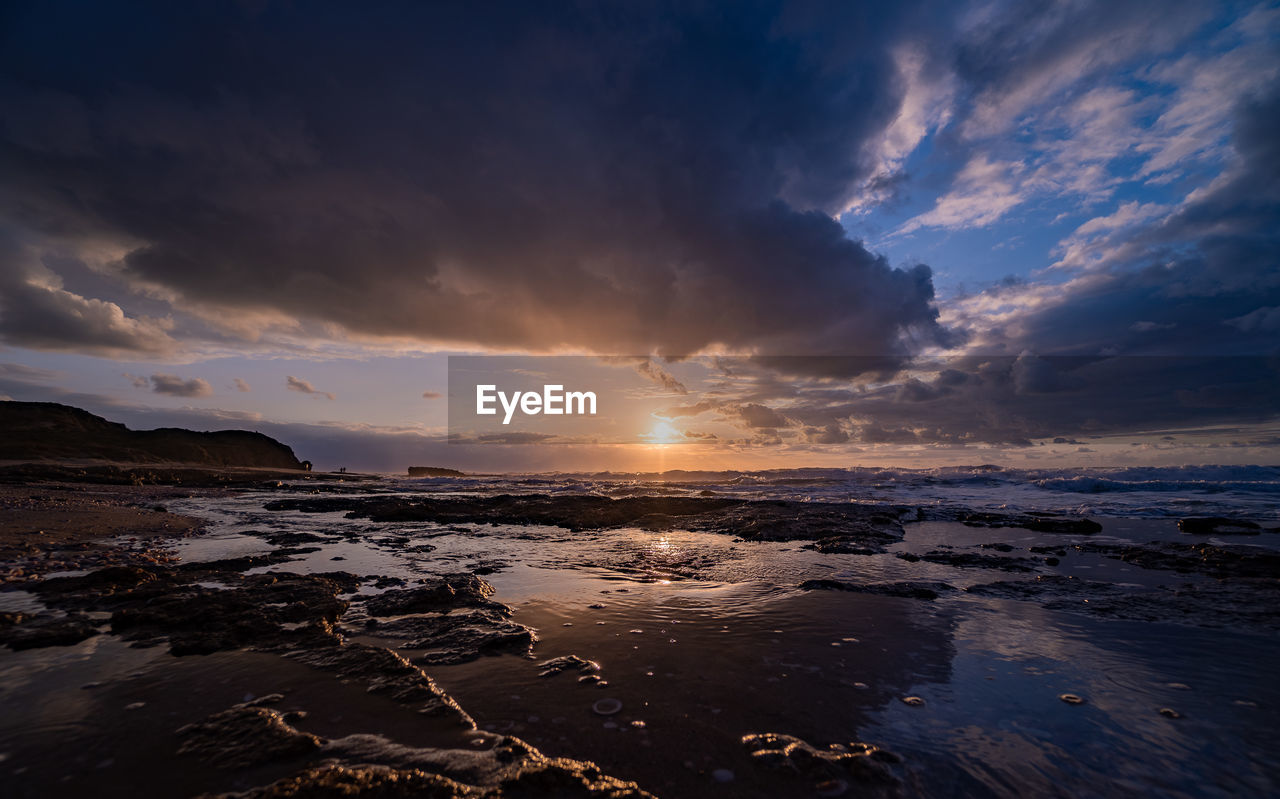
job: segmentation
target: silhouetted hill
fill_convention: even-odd
[[[303,466],[289,447],[261,433],[239,430],[197,432],[179,428],[134,431],[78,408],[59,404],[4,401],[0,403],[0,460],[57,460],[100,459],[120,462],[151,463],[171,462],[226,467],[260,467],[303,470]]]

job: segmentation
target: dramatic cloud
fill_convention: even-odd
[[[19,244],[5,232],[5,226],[0,219],[0,339],[19,346],[56,351],[76,352],[114,357],[125,354],[160,356],[173,352],[178,345],[168,334],[167,320],[129,316],[118,304],[85,297],[63,288],[58,275],[33,262],[30,248]]]
[[[699,390],[709,397],[694,405],[665,408],[661,416],[688,424],[728,423],[747,435],[798,426],[806,442],[815,445],[978,446],[1027,447],[1035,440],[1078,445],[1085,436],[1130,435],[1180,427],[1260,425],[1274,419],[1280,388],[1280,362],[1266,357],[1043,357],[1027,354],[1016,357],[971,357],[919,360],[891,379],[867,378],[851,383],[797,373],[784,374],[792,389],[787,395],[764,400],[753,371],[767,368],[745,359]],[[874,369],[841,367],[841,371],[870,374]],[[771,378],[779,365],[773,362],[766,370]],[[782,438],[774,438],[773,447],[786,443]],[[805,372],[817,372],[806,363]]]
[[[336,399],[335,394],[317,389],[308,381],[289,375],[286,379],[286,386],[288,390],[305,394],[321,397],[331,401]]]
[[[205,380],[197,378],[186,380],[172,374],[153,374],[150,379],[152,390],[156,393],[182,397],[200,397],[211,396],[213,392],[211,385]]]
[[[638,361],[635,368],[638,373],[660,386],[665,390],[673,393],[682,395],[687,393],[686,387],[659,364],[652,359],[646,358]]]
[[[1276,352],[1274,309],[1280,304],[1280,141],[1274,134],[1280,123],[1280,95],[1251,97],[1236,108],[1230,167],[1209,187],[1192,193],[1182,204],[1166,212],[1125,204],[1116,213],[1081,226],[1062,246],[1067,255],[1053,269],[1066,279],[1053,282],[1000,285],[953,303],[947,310],[952,324],[970,330],[969,350],[978,353],[1017,353],[1027,349],[1041,354],[1263,355]]]
[[[1280,327],[1280,10],[1273,5],[1133,1],[814,4],[802,1],[732,4],[441,7],[428,4],[227,4],[208,14],[181,4],[144,3],[129,13],[104,5],[30,4],[0,26],[0,342],[23,348],[165,363],[211,358],[200,370],[218,384],[247,393],[239,362],[215,373],[213,357],[302,357],[294,372],[326,356],[358,365],[325,369],[327,387],[409,364],[370,366],[369,349],[613,353],[613,374],[638,372],[685,447],[834,450],[1048,446],[1096,449],[1095,437],[1148,429],[1239,428],[1274,420],[1276,334]],[[424,419],[444,413],[413,381],[440,386],[437,373],[386,383]],[[696,351],[727,354],[707,386],[689,381],[680,367]],[[132,367],[134,385],[180,396],[208,396],[178,379],[164,392],[149,367]],[[33,396],[44,377],[0,372],[6,396]],[[396,410],[397,401],[345,405],[353,425]],[[335,395],[289,375],[288,390],[333,400]],[[17,354],[54,365],[63,355]]]
[[[226,8],[214,16],[156,3],[141,26],[117,10],[34,6],[8,22],[4,51],[1,217],[34,239],[130,241],[113,274],[132,290],[168,300],[177,312],[213,320],[246,317],[325,323],[354,334],[508,347],[679,354],[715,346],[785,352],[902,352],[939,335],[928,267],[898,270],[848,237],[832,216],[849,205],[861,184],[919,137],[928,67],[893,43],[925,20],[916,11],[859,5],[762,4],[734,9],[694,6],[595,10],[592,6],[440,8],[393,2],[355,11],[342,4]],[[113,308],[114,348],[152,351],[169,344],[157,331]],[[64,340],[11,306],[1,331],[12,341],[47,347]]]
[[[244,380],[240,378],[234,378],[233,381],[235,389],[239,392],[246,393],[251,392],[251,386]]]
[[[932,210],[909,221],[898,230],[901,235],[926,226],[958,228],[988,225],[1022,202],[1024,197],[1015,185],[1015,176],[1025,168],[1021,163],[991,161],[987,155],[979,155],[969,162],[958,175],[951,191],[939,199]]]
[[[748,427],[753,428],[776,428],[786,426],[789,422],[775,410],[767,406],[756,403],[750,403],[734,409]]]

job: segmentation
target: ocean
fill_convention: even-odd
[[[512,475],[457,478],[388,478],[389,484],[403,491],[423,490],[495,493],[586,493],[612,497],[653,495],[696,496],[704,492],[747,499],[775,499],[820,502],[852,502],[966,507],[988,511],[1011,510],[1136,518],[1175,518],[1188,515],[1236,515],[1280,521],[1280,466],[1209,466],[1023,469],[980,465],[921,469],[855,467],[844,469],[787,469],[741,472],[583,473]]]

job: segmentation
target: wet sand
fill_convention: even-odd
[[[176,497],[186,497],[190,492],[168,487],[141,487],[125,490],[118,487],[49,484],[33,487],[0,484],[0,583],[18,583],[37,578],[43,574],[131,560],[162,563],[164,554],[147,544],[192,534],[202,525],[198,519],[168,512],[163,503]],[[113,546],[103,546],[121,538],[131,539]]]
[[[14,537],[36,519],[59,521],[49,552],[86,544],[81,566],[125,565],[67,581],[50,572],[0,593],[1,633],[36,646],[0,653],[0,771],[16,794],[183,795],[245,791],[259,797],[286,790],[435,791],[441,795],[638,795],[685,796],[1266,794],[1280,785],[1280,766],[1270,749],[1280,695],[1268,677],[1280,660],[1275,532],[1238,537],[1187,536],[1173,520],[1105,520],[1098,531],[1062,532],[971,520],[810,509],[809,522],[823,537],[779,537],[778,504],[734,506],[760,540],[729,536],[694,503],[687,519],[656,518],[654,503],[626,510],[614,530],[598,516],[578,529],[514,522],[511,503],[451,507],[445,521],[407,517],[374,486],[282,485],[246,493],[139,488],[7,487]],[[318,490],[337,499],[306,506],[277,499]],[[392,519],[352,519],[347,514],[367,500]],[[164,557],[132,558],[129,539],[144,540]],[[60,644],[39,646],[42,624]],[[243,740],[265,754],[244,759]]]

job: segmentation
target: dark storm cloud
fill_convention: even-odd
[[[775,410],[767,406],[755,403],[751,403],[735,408],[737,414],[748,428],[764,428],[769,429],[782,427],[788,424],[787,419]]]
[[[533,348],[569,345],[601,351],[685,353],[708,345],[753,346],[772,352],[899,353],[939,336],[928,267],[899,271],[849,238],[833,218],[871,168],[868,147],[896,115],[902,96],[888,51],[902,29],[918,29],[926,15],[859,4],[715,4],[464,7],[394,4],[243,7],[164,4],[131,7],[34,5],[10,13],[3,32],[0,164],[6,175],[0,211],[9,224],[42,241],[121,243],[118,278],[205,317],[257,313],[330,323],[360,334]],[[1,333],[27,346],[61,346],[87,331],[40,330],[75,313],[23,314],[20,295],[6,303]],[[147,352],[172,344],[150,329],[129,331],[130,318],[99,321],[112,347]],[[28,270],[1,290],[20,294]]]
[[[151,376],[150,381],[153,392],[178,397],[200,397],[211,396],[213,392],[212,387],[206,380],[199,378],[185,380],[175,375],[158,373]]]
[[[839,424],[833,422],[822,428],[806,428],[804,432],[808,440],[812,443],[828,445],[835,444],[844,444],[850,441],[850,436]]]
[[[743,403],[743,399],[756,393],[750,370],[764,368],[751,359],[739,359],[732,370],[739,389],[726,382],[717,386],[717,398],[662,410],[664,418],[728,422],[746,433],[798,425],[808,443],[826,445],[860,444],[977,445],[1027,446],[1037,439],[1073,444],[1088,436],[1131,434],[1179,428],[1258,424],[1275,418],[1280,407],[1280,357],[1157,357],[1153,356],[1065,357],[1024,355],[1017,357],[973,357],[915,360],[909,370],[886,379],[865,379],[860,383],[824,378],[795,378],[791,395],[765,403]]]

